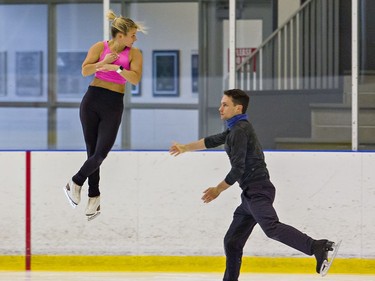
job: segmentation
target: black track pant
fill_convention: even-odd
[[[75,183],[82,186],[88,177],[89,188],[88,197],[94,197],[100,195],[99,187],[100,173],[100,166],[113,146],[115,141],[122,118],[123,108],[123,94],[98,87],[89,86],[88,90],[82,100],[80,107],[80,116],[87,152],[87,159],[76,175],[72,178]]]
[[[283,243],[308,255],[312,255],[312,247],[313,239],[300,231],[290,226],[280,222],[275,210],[272,205],[275,197],[275,189],[272,183],[268,179],[251,184],[241,195],[241,203],[235,211],[232,222],[228,230],[224,239],[224,245],[226,257],[226,269],[223,280],[226,281],[238,281],[240,270],[244,246],[254,227],[258,223],[266,235],[271,238]]]

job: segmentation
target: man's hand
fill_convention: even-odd
[[[186,145],[181,144],[174,142],[172,146],[170,147],[169,152],[170,154],[174,156],[178,156],[178,155],[187,151],[187,149]]]
[[[201,199],[202,199],[204,203],[208,203],[215,199],[225,190],[231,186],[225,182],[225,180],[221,181],[216,187],[210,187],[208,188],[203,192],[204,194]]]
[[[182,153],[190,151],[194,151],[199,150],[206,149],[204,138],[200,139],[200,140],[186,144],[180,144],[176,142],[173,142],[173,144],[170,148],[169,153],[172,155],[176,156]]]
[[[210,187],[203,192],[204,194],[201,199],[202,199],[204,203],[208,203],[215,199],[219,196],[221,192],[219,188],[217,187]]]

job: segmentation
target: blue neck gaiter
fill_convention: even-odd
[[[236,115],[226,121],[227,125],[227,126],[230,130],[238,121],[243,120],[247,120],[248,118],[247,114],[239,114],[237,115]]]

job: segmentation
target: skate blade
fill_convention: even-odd
[[[101,214],[99,213],[101,212],[96,212],[95,214],[91,215],[87,215],[88,222],[89,221],[90,221],[94,219]]]
[[[68,189],[67,191],[66,187],[63,187],[64,191],[65,194],[68,200],[68,201],[73,208],[76,208],[77,206],[77,204],[71,200],[70,196],[69,198]]]
[[[342,241],[341,239],[338,243],[334,243],[333,247],[333,251],[332,255],[329,259],[328,262],[326,259],[323,263],[320,270],[320,274],[323,278],[327,274],[334,260],[337,255],[339,247],[340,247]]]

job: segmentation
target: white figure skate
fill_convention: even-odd
[[[90,221],[97,217],[100,213],[100,196],[96,196],[98,197],[89,197],[88,204],[86,210],[86,214],[88,221]]]
[[[71,180],[63,187],[65,194],[66,195],[69,202],[74,209],[80,202],[81,198],[81,191],[82,187],[76,184]]]

